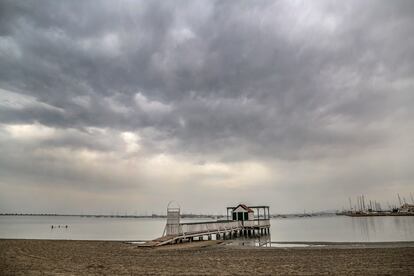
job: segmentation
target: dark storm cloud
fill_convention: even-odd
[[[387,8],[378,3],[362,4],[362,8],[350,2],[341,4],[318,3],[326,18],[313,18],[301,15],[299,7],[286,7],[288,3],[267,1],[258,3],[243,2],[239,5],[217,2],[176,3],[99,3],[87,1],[64,3],[46,1],[41,3],[12,1],[3,3],[6,19],[2,28],[4,50],[1,82],[3,86],[35,97],[40,101],[65,110],[64,114],[57,115],[27,110],[12,113],[14,118],[37,120],[46,125],[82,127],[95,126],[128,129],[155,126],[179,139],[179,143],[194,150],[211,150],[212,146],[228,146],[235,140],[244,147],[267,144],[275,155],[288,156],[299,147],[316,144],[336,144],[352,147],[360,139],[363,145],[382,139],[376,134],[362,133],[338,133],[325,128],[326,120],[341,115],[359,122],[385,116],[389,92],[375,86],[375,78],[392,83],[413,73],[408,43],[412,43],[412,19],[407,11],[413,6],[404,2]],[[159,115],[147,114],[135,106],[134,96],[139,92],[149,99],[173,105],[176,111]],[[117,97],[115,104],[123,108],[128,112],[117,112],[108,107],[103,98]],[[86,106],[78,106],[75,97],[86,97],[90,103]],[[341,99],[345,92],[355,96]],[[265,12],[269,9],[280,13]],[[395,91],[401,95],[407,91]],[[180,125],[178,118],[186,123]],[[15,56],[6,52],[15,52]]]
[[[4,1],[0,5],[0,86],[1,90],[0,123],[4,125],[19,124],[38,124],[60,130],[62,134],[35,142],[33,148],[52,148],[89,149],[104,152],[119,152],[122,143],[117,134],[127,131],[139,133],[141,149],[147,155],[162,152],[193,157],[195,163],[256,161],[263,162],[302,160],[330,160],[391,146],[400,136],[412,137],[414,70],[414,4],[410,1],[316,1],[312,3],[301,3],[297,1],[240,1],[236,3],[225,1]],[[94,138],[91,127],[111,131],[111,139]],[[334,172],[328,179],[335,178]]]

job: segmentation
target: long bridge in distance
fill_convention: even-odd
[[[180,223],[180,207],[170,207],[171,203],[167,206],[167,222],[162,237],[152,240],[140,246],[158,246],[177,243],[188,242],[192,242],[196,240],[202,240],[205,238],[209,240],[216,239],[231,239],[243,236],[248,237],[254,237],[270,234],[270,215],[269,206],[248,206],[241,204],[234,207],[227,207],[227,219],[223,220],[200,222],[194,222]]]

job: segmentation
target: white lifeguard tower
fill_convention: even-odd
[[[167,207],[167,223],[165,227],[164,234],[164,235],[169,236],[174,236],[180,234],[180,207],[178,203],[174,201],[170,201]]]

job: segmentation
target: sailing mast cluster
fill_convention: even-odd
[[[381,204],[381,203],[375,200],[367,199],[365,195],[359,195],[354,202],[349,197],[349,210],[343,211],[342,214],[352,216],[380,216],[393,215],[397,216],[406,215],[414,215],[414,199],[412,194],[410,192],[411,203],[407,202],[405,197],[401,198],[399,194],[397,195],[398,199],[399,205],[392,205],[387,202],[387,206],[385,209]]]

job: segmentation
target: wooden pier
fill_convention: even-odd
[[[162,237],[156,239],[143,244],[140,246],[159,246],[167,244],[172,244],[186,242],[192,242],[197,240],[228,239],[233,239],[239,237],[256,237],[270,234],[270,221],[269,206],[256,206],[248,207],[245,205],[241,204],[236,207],[229,207],[226,209],[231,211],[231,216],[229,216],[234,220],[223,220],[203,222],[180,223],[180,208],[174,207],[176,208],[167,207],[167,223]],[[255,218],[253,209],[260,210],[260,209],[264,210],[261,217],[259,210]]]

